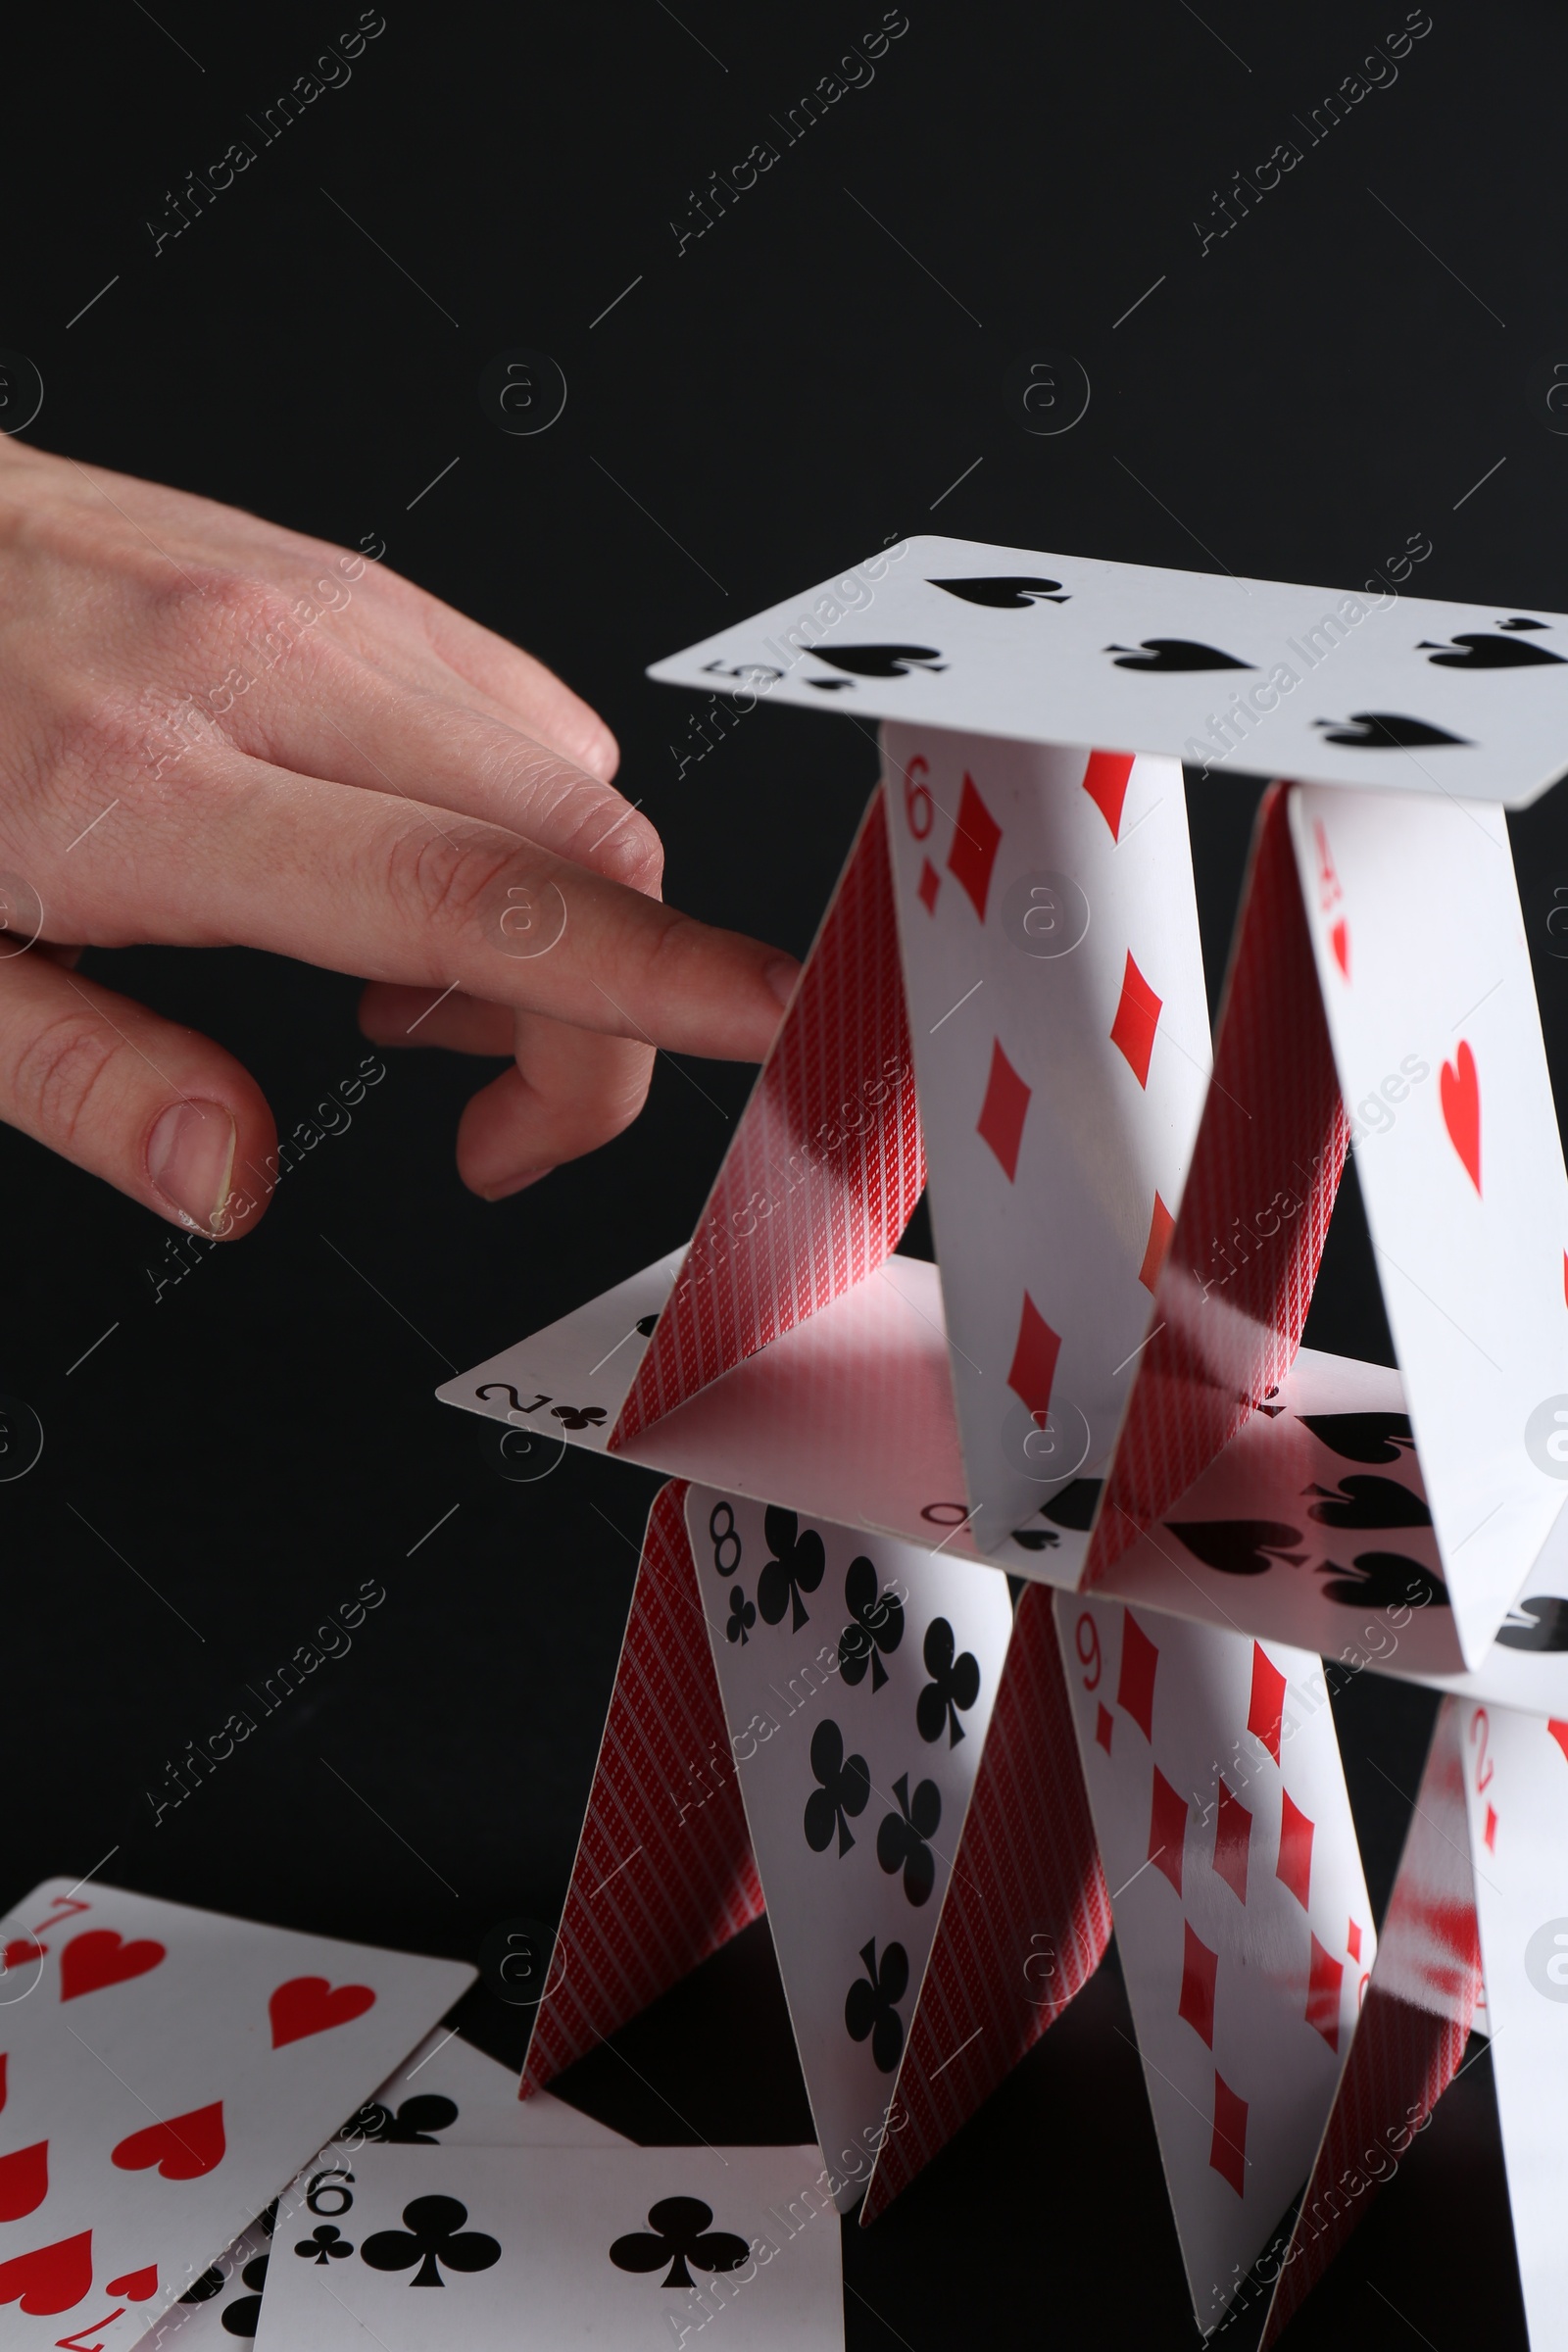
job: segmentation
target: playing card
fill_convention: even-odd
[[[1495,2086],[1521,2288],[1533,2352],[1558,2352],[1568,2341],[1568,2238],[1562,2224],[1562,2118],[1568,2098],[1568,1723],[1482,1705],[1461,1705],[1464,1779]]]
[[[1176,762],[889,724],[882,740],[902,940],[955,1394],[977,1542],[988,1553],[1076,1477],[1102,1475],[1150,1328],[1155,1283],[1172,1231],[1210,1070],[1208,1022],[1181,771]]]
[[[646,1268],[556,1322],[439,1388],[439,1399],[474,1410],[542,1440],[563,1440],[598,1451],[604,1450],[679,1270],[681,1251]]]
[[[517,2344],[608,2346],[664,2352],[723,2315],[719,2341],[742,2352],[833,2352],[844,2343],[839,2226],[816,2148],[422,2149],[377,2149],[372,2170],[330,2148],[293,2189],[289,2222],[279,2219],[257,2352],[344,2352],[368,2343],[387,2352],[514,2352]]]
[[[5,2042],[0,2186],[0,2297],[9,2348],[100,2342],[113,2352],[128,2349],[258,2214],[308,2153],[340,2126],[474,1978],[472,1967],[259,1926],[100,1886],[49,1880],[1,1922],[0,2032]]]
[[[1498,808],[1453,799],[1295,792],[1290,817],[1342,1090],[1360,1130],[1354,1145],[1362,1193],[1462,1651],[1473,1665],[1498,1626],[1568,1494],[1568,1188],[1504,819]]]
[[[1282,1645],[1110,1604],[1058,1595],[1054,1601],[1090,1801],[1110,1890],[1119,1951],[1195,2310],[1208,2329],[1307,2177],[1331,2107],[1357,2012],[1357,1985],[1373,1955],[1372,1924],[1326,1688],[1317,1658]]]
[[[755,702],[760,697],[1040,743],[1104,745],[1217,767],[1321,782],[1471,796],[1521,805],[1560,774],[1568,736],[1568,617],[1404,597],[1379,579],[1357,592],[1181,571],[922,535],[901,543],[840,576],[651,666],[651,677]]]
[[[1368,1973],[1366,1948],[1354,1957],[1361,2007],[1334,2106],[1286,2247],[1266,2258],[1247,2281],[1239,2309],[1273,2291],[1261,2343],[1271,2346],[1354,2228],[1378,2186],[1390,2180],[1460,2064],[1478,2006],[1481,1987],[1480,1950],[1465,1807],[1459,1705],[1450,1699],[1440,1710],[1379,1941]],[[1211,2318],[1243,2282],[1240,2268],[1215,2284]]]
[[[842,2210],[858,2202],[880,2145],[977,1773],[1011,1630],[1011,1604],[1004,1574],[695,1486],[685,1507],[746,1813],[812,2112]]]
[[[375,2164],[374,2149],[398,2144],[476,2146],[627,2146],[625,2138],[547,2091],[519,2099],[517,2078],[452,2030],[444,2028],[428,2037],[351,2121],[340,2140],[355,2165]],[[143,2352],[156,2352],[178,2332],[179,2352],[220,2352],[224,2335],[255,2336],[276,2210],[274,2205],[186,2292],[143,2342]]]

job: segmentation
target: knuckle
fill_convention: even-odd
[[[10,1092],[16,1114],[26,1128],[55,1148],[69,1154],[96,1095],[119,1051],[118,1042],[89,1012],[73,1010],[62,1013],[25,1043],[10,1071]]]
[[[390,847],[386,879],[388,896],[416,922],[447,933],[461,932],[475,923],[509,881],[520,883],[535,878],[535,866],[494,836],[466,837],[460,831],[433,835],[422,831],[400,834]]]

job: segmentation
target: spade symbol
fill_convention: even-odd
[[[1432,665],[1483,669],[1497,669],[1561,663],[1563,657],[1524,638],[1476,630],[1456,633],[1450,646],[1438,647],[1431,641],[1420,641],[1417,650],[1428,650]],[[1546,624],[1521,618],[1502,624],[1504,628],[1540,628]]]
[[[1370,1551],[1356,1554],[1352,1570],[1331,1562],[1320,1563],[1320,1571],[1332,1579],[1322,1589],[1330,1600],[1363,1608],[1384,1609],[1402,1604],[1414,1606],[1449,1606],[1445,1584],[1421,1563],[1396,1552]]]
[[[1198,1522],[1166,1522],[1168,1529],[1204,1564],[1222,1573],[1246,1576],[1264,1574],[1275,1561],[1303,1565],[1308,1553],[1291,1547],[1302,1544],[1302,1532],[1285,1523],[1262,1519],[1240,1518]]]
[[[1348,720],[1314,719],[1311,724],[1325,730],[1324,740],[1331,744],[1369,749],[1419,748],[1467,745],[1469,741],[1419,719],[1396,713],[1364,711],[1351,714]]]
[[[855,676],[889,679],[908,675],[914,669],[941,671],[947,666],[937,649],[913,644],[889,644],[840,648],[831,654],[819,648],[812,649],[815,658]],[[838,684],[813,680],[813,684]]]
[[[1343,1528],[1380,1528],[1431,1526],[1431,1513],[1424,1500],[1398,1482],[1368,1472],[1343,1476],[1336,1490],[1315,1484],[1303,1490],[1303,1494],[1323,1498],[1309,1504],[1308,1517],[1322,1525]]]
[[[797,1513],[770,1504],[764,1512],[764,1535],[772,1555],[762,1567],[757,1587],[757,1605],[765,1623],[778,1625],[788,1608],[792,1609],[792,1629],[799,1632],[809,1620],[801,1594],[816,1592],[825,1572],[825,1554],[821,1537],[812,1529],[800,1534]]]
[[[458,2121],[459,2109],[452,2100],[440,2094],[424,2093],[405,2099],[395,2111],[374,2101],[360,2111],[339,2136],[346,2136],[355,2132],[376,2143],[439,2144],[433,2135]]]
[[[249,2261],[241,2272],[241,2282],[250,2292],[227,2306],[221,2314],[221,2326],[227,2333],[246,2340],[253,2340],[257,2334],[269,2259],[265,2252]]]
[[[643,1316],[637,1319],[634,1328],[637,1333],[645,1338],[652,1337],[660,1319],[658,1312]]]
[[[1343,1458],[1364,1464],[1391,1464],[1399,1460],[1401,1448],[1413,1447],[1413,1435],[1408,1415],[1394,1411],[1367,1411],[1351,1413],[1300,1415],[1302,1422],[1323,1445]]]
[[[1042,600],[1062,604],[1070,598],[1059,592],[1062,584],[1056,580],[1021,575],[1004,575],[992,577],[943,578],[930,579],[928,583],[974,605],[1001,610],[1025,610]]]
[[[666,2288],[693,2287],[690,2266],[714,2274],[736,2271],[749,2256],[748,2240],[732,2232],[711,2230],[713,2212],[707,2203],[694,2197],[676,2196],[657,2201],[647,2212],[650,2230],[623,2234],[609,2248],[611,2262],[626,2273],[650,2273],[669,2266],[661,2285]]]
[[[845,1629],[839,1642],[840,1667],[845,1683],[855,1688],[870,1668],[872,1692],[882,1688],[889,1678],[881,1657],[898,1650],[906,1626],[902,1600],[891,1592],[878,1592],[877,1573],[872,1562],[862,1554],[852,1561],[845,1577],[845,1601],[854,1623]]]
[[[816,1727],[808,1752],[812,1773],[819,1786],[808,1797],[803,1818],[808,1846],[817,1853],[828,1849],[837,1828],[839,1857],[843,1858],[856,1843],[848,1821],[863,1812],[871,1796],[869,1771],[863,1755],[845,1755],[842,1733],[833,1721],[827,1718]]]
[[[950,1748],[965,1736],[958,1712],[970,1709],[978,1699],[981,1678],[977,1659],[967,1651],[956,1655],[956,1645],[954,1630],[945,1616],[933,1619],[924,1639],[922,1653],[926,1669],[933,1679],[923,1687],[916,1701],[916,1724],[921,1738],[929,1744],[939,1740],[946,1724]]]
[[[380,2230],[365,2240],[361,2248],[362,2260],[383,2273],[416,2269],[411,2286],[444,2287],[440,2265],[457,2272],[471,2273],[490,2268],[499,2260],[502,2249],[497,2239],[483,2232],[464,2230],[468,2208],[453,2197],[429,2195],[414,2199],[403,2210],[404,2230]]]
[[[1523,1617],[1531,1621],[1527,1625],[1505,1622],[1494,1637],[1497,1643],[1514,1649],[1544,1652],[1568,1651],[1568,1600],[1552,1595],[1536,1595],[1515,1603],[1509,1617]]]
[[[902,1774],[893,1784],[899,1810],[886,1814],[879,1827],[876,1851],[881,1869],[890,1875],[903,1868],[905,1896],[915,1908],[925,1904],[933,1890],[936,1864],[928,1841],[940,1827],[942,1804],[940,1789],[935,1782],[923,1779],[910,1796],[907,1774]]]
[[[1151,672],[1206,671],[1232,669],[1250,669],[1255,666],[1203,643],[1177,638],[1155,637],[1142,641],[1140,651],[1112,644],[1102,650],[1118,657],[1114,665],[1127,670]]]
[[[887,1943],[879,1964],[874,1936],[858,1953],[866,1974],[851,1983],[845,2005],[845,2024],[851,2038],[859,2043],[870,2037],[872,2060],[881,2074],[892,2074],[897,2068],[904,2047],[905,2027],[896,2005],[907,1989],[910,1972],[906,1951],[901,1942]]]

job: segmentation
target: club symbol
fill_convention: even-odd
[[[565,1405],[557,1405],[552,1408],[552,1416],[558,1419],[565,1429],[576,1431],[603,1424],[607,1417],[606,1408],[596,1406],[580,1407]]]
[[[295,2254],[325,2268],[331,2260],[348,2258],[355,2251],[352,2242],[346,2240],[335,2225],[325,2224],[316,2227],[309,2238],[296,2242]]]
[[[843,1735],[833,1721],[825,1718],[814,1731],[808,1755],[813,1775],[819,1785],[808,1797],[803,1818],[807,1842],[815,1853],[827,1850],[837,1828],[839,1856],[844,1857],[856,1842],[846,1817],[858,1817],[870,1799],[870,1778],[865,1758],[858,1753],[845,1757]]]
[[[853,1981],[845,2002],[845,2024],[852,2039],[859,2043],[870,2037],[873,2062],[883,2075],[895,2072],[904,2047],[905,2026],[896,2005],[907,1989],[910,1968],[905,1947],[899,1942],[888,1943],[878,1964],[875,1937],[859,1950],[866,1976]]]
[[[199,2304],[207,2301],[221,2292],[225,2281],[222,2270],[215,2265],[203,2273],[188,2290],[178,2298],[180,2304]]]
[[[247,2263],[241,2273],[241,2282],[250,2292],[232,2303],[221,2313],[221,2324],[224,2330],[234,2336],[251,2341],[257,2335],[269,2257],[265,2252]]]
[[[743,1646],[748,1641],[750,1629],[755,1626],[757,1619],[757,1605],[746,1599],[742,1586],[737,1583],[731,1590],[729,1597],[729,1615],[726,1626],[726,1638],[730,1643],[740,1642]]]
[[[882,1688],[889,1678],[881,1656],[896,1651],[904,1636],[905,1618],[902,1600],[890,1592],[878,1592],[877,1574],[872,1562],[863,1555],[852,1560],[845,1579],[845,1602],[854,1623],[842,1633],[839,1644],[840,1669],[847,1685],[858,1686],[870,1668],[872,1692]]]
[[[929,1843],[941,1824],[942,1803],[939,1786],[931,1780],[919,1781],[910,1796],[907,1774],[902,1774],[893,1784],[900,1810],[886,1814],[879,1827],[876,1851],[881,1870],[891,1875],[903,1868],[905,1897],[917,1908],[928,1900],[934,1886],[935,1863]]]
[[[768,1506],[764,1514],[764,1534],[772,1555],[761,1569],[757,1588],[757,1604],[765,1623],[776,1626],[792,1604],[792,1628],[799,1632],[809,1620],[801,1594],[816,1592],[825,1572],[825,1555],[821,1537],[811,1529],[800,1534],[797,1513],[775,1506]]]
[[[939,1616],[933,1620],[925,1635],[922,1653],[926,1669],[933,1679],[921,1689],[916,1704],[916,1724],[921,1738],[929,1744],[939,1740],[946,1724],[950,1748],[965,1736],[958,1714],[973,1707],[979,1694],[981,1676],[977,1659],[967,1651],[956,1654],[956,1636],[947,1618]]]
[[[456,2199],[438,2194],[415,2198],[403,2210],[404,2230],[380,2230],[363,2241],[361,2257],[370,2267],[387,2273],[417,2268],[410,2285],[443,2287],[440,2264],[456,2272],[472,2273],[490,2268],[499,2260],[502,2249],[497,2239],[485,2233],[462,2229],[468,2218],[467,2208]]]
[[[439,2144],[433,2135],[458,2121],[459,2109],[453,2101],[439,2094],[425,2093],[405,2099],[395,2111],[374,2101],[363,2108],[343,2131],[341,2138],[355,2133],[378,2143]]]
[[[661,2285],[666,2289],[695,2286],[688,2264],[710,2273],[725,2273],[738,2269],[751,2251],[746,2240],[733,2232],[710,2230],[714,2214],[707,2203],[695,2197],[675,2196],[657,2201],[647,2212],[650,2230],[623,2234],[609,2249],[611,2261],[624,2272],[646,2274],[669,2266]]]

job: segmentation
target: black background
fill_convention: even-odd
[[[1425,532],[1418,593],[1559,609],[1567,450],[1526,379],[1567,344],[1554,229],[1568,26],[1547,5],[1459,9],[1443,0],[1397,74],[1314,145],[1299,122],[1405,19],[1401,6],[932,9],[918,1],[867,85],[788,146],[778,121],[881,17],[875,6],[727,13],[705,1],[528,13],[387,3],[386,31],[274,144],[247,125],[358,14],[349,5],[214,11],[168,1],[58,15],[12,66],[3,342],[43,371],[38,445],[205,493],[349,545],[382,534],[389,564],[540,655],[603,711],[668,852],[667,895],[694,911],[804,951],[875,772],[873,742],[841,717],[762,707],[681,774],[691,700],[646,683],[645,663],[914,531],[1350,587]],[[41,1416],[43,1458],[1,1493],[7,1728],[1,1900],[102,1860],[120,1883],[285,1924],[470,1958],[496,1922],[560,1907],[654,1480],[578,1454],[533,1485],[507,1478],[493,1431],[433,1404],[434,1385],[641,1266],[690,1231],[750,1073],[662,1058],[645,1117],[612,1148],[496,1207],[460,1188],[451,1140],[474,1068],[411,1052],[281,1186],[258,1233],[169,1283],[168,1227],[13,1134],[4,1133],[0,1386]],[[850,2343],[921,2347],[988,2337],[1137,2344],[1195,2341],[1115,1963],[875,2230],[845,2233]],[[1298,2325],[1292,2342],[1523,2342],[1488,2066],[1479,2055]],[[808,2138],[809,2124],[763,1922],[567,2080],[572,2096],[645,2140]],[[221,1038],[262,1079],[285,1133],[360,1064],[354,983],[251,954],[142,950],[88,957],[98,976]],[[1426,1696],[1362,1677],[1338,1706],[1375,1899],[1385,1899],[1432,1709]],[[339,1657],[155,1829],[146,1790],[368,1577],[387,1593]],[[1553,1071],[1568,1049],[1568,979],[1545,927],[1568,846],[1560,793],[1512,825]],[[1189,785],[1206,952],[1218,978],[1256,787],[1224,777]],[[1391,1361],[1352,1183],[1342,1198],[1308,1338]],[[569,396],[553,430],[509,438],[480,411],[479,372],[515,345],[555,355]],[[1069,349],[1089,372],[1089,413],[1058,438],[1023,432],[1001,388],[1019,356]],[[170,191],[243,136],[258,161],[154,258]],[[1302,163],[1204,254],[1217,190],[1288,138]],[[763,139],[779,162],[681,252],[694,193]],[[480,1987],[462,2014],[478,2040],[515,2061],[525,2019]]]

